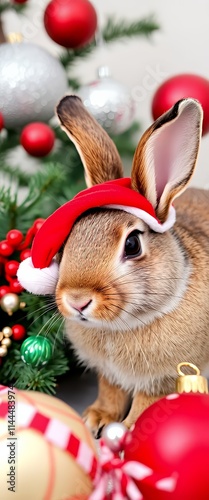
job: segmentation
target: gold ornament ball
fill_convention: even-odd
[[[7,354],[7,347],[3,345],[4,346],[0,346],[0,357],[5,357]]]
[[[5,338],[1,341],[1,345],[4,346],[8,347],[6,348],[10,347],[10,346],[12,342],[10,338]]]
[[[6,293],[2,298],[0,302],[1,308],[10,315],[11,315],[19,309],[19,305],[20,303],[18,295],[17,295],[14,293]]]
[[[0,343],[1,341],[4,337],[3,333],[4,332],[0,331]]]
[[[13,333],[11,328],[7,326],[8,327],[4,327],[2,330],[2,334],[3,332],[4,337],[8,338],[8,337],[12,336]]]
[[[33,415],[33,409],[40,413],[46,417],[58,420],[65,426],[81,441],[90,448],[93,455],[97,457],[96,449],[94,441],[89,431],[79,415],[65,403],[56,398],[40,393],[32,391],[23,391],[15,390],[15,407],[16,429],[15,436],[17,445],[15,446],[16,456],[15,482],[16,486],[15,491],[15,500],[36,500],[50,498],[50,500],[64,500],[81,496],[88,498],[93,490],[93,483],[90,477],[76,461],[71,454],[63,450],[57,445],[50,443],[41,431],[30,428],[25,428],[21,427],[21,420],[28,410],[27,415]],[[8,474],[10,470],[10,466],[8,463],[8,423],[7,418],[0,418],[0,499],[9,500],[12,495],[8,490]],[[65,442],[65,434],[57,430],[54,422],[55,428],[50,430],[57,438],[57,442]],[[1,400],[8,402],[8,392],[2,393],[0,392]],[[88,453],[85,460],[89,460]]]

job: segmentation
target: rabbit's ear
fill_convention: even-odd
[[[57,107],[57,114],[61,123],[62,128],[67,134],[75,145],[81,158],[85,171],[86,185],[90,187],[95,184],[99,184],[106,181],[118,178],[123,177],[123,169],[119,154],[113,142],[105,131],[85,108],[80,98],[76,96],[65,96],[60,102]]]
[[[154,123],[143,135],[136,150],[133,162],[132,175],[132,187],[144,195],[152,204],[160,221],[165,223],[172,201],[184,191],[193,174],[197,158],[199,147],[201,134],[202,116],[203,115],[201,105],[194,99],[188,98],[178,102],[167,112],[157,119]]]

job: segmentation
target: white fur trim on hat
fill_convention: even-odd
[[[57,262],[53,259],[50,266],[42,269],[36,268],[33,265],[31,257],[29,257],[21,262],[17,272],[17,276],[18,280],[22,286],[28,291],[34,294],[41,295],[54,295],[56,286],[58,279],[59,267]]]
[[[117,209],[125,211],[132,214],[133,215],[142,220],[154,231],[159,233],[163,233],[170,229],[174,224],[176,220],[176,213],[175,208],[171,205],[170,207],[168,216],[165,222],[161,224],[160,222],[145,211],[141,209],[134,207],[119,205],[115,205],[109,204],[111,205],[105,205],[106,208]]]

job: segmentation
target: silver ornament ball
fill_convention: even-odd
[[[44,49],[35,44],[22,42],[23,43],[5,43],[0,46],[0,111],[3,115],[6,128],[16,128],[21,127],[32,121],[48,121],[54,114],[54,110],[58,101],[66,91],[67,87],[67,78],[66,73],[61,63]]]
[[[85,106],[98,122],[108,133],[117,135],[127,130],[132,125],[134,117],[135,111],[134,103],[129,91],[126,86],[114,80],[110,75],[109,68],[107,67],[101,67],[98,71],[99,79],[91,83],[80,88],[78,94],[82,100]]]
[[[102,436],[104,440],[106,445],[114,452],[117,452],[122,451],[125,439],[125,437],[128,431],[124,424],[122,423],[113,422],[113,423],[108,424],[104,429],[102,433]]]

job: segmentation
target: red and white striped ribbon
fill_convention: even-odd
[[[175,473],[171,477],[166,477],[158,473],[156,473],[150,468],[140,462],[123,460],[116,455],[106,446],[104,441],[102,439],[100,444],[101,448],[100,468],[95,478],[94,483],[95,488],[92,494],[90,495],[89,500],[141,500],[145,499],[135,482],[135,480],[144,484],[148,481],[156,490],[167,491],[174,491],[176,486],[177,477]]]

